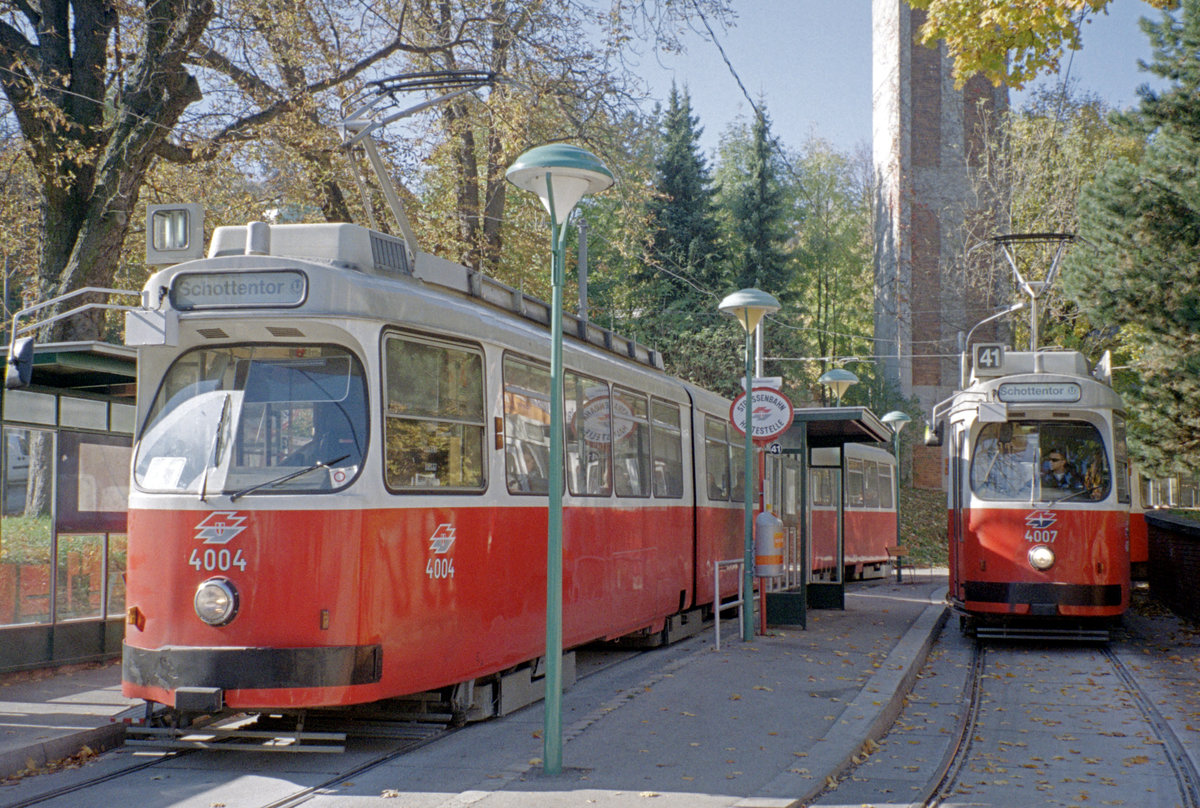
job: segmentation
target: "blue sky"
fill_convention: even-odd
[[[716,30],[727,56],[752,98],[765,100],[775,134],[791,147],[799,147],[811,136],[821,137],[845,152],[869,141],[871,124],[871,0],[734,0],[739,16],[737,26],[727,31]],[[1097,16],[1084,28],[1083,49],[1075,53],[1069,69],[1080,90],[1094,92],[1116,109],[1136,104],[1136,88],[1150,79],[1137,68],[1137,59],[1149,60],[1150,47],[1137,22],[1140,17],[1158,18],[1161,13],[1140,0],[1113,0],[1106,15]],[[687,54],[643,59],[643,72],[658,99],[666,99],[672,80],[689,88],[694,108],[704,129],[703,148],[711,154],[723,130],[751,109],[716,46],[698,34],[689,38]],[[1019,106],[1022,95],[1013,93],[1012,103]],[[1065,72],[1070,54],[1062,60]]]

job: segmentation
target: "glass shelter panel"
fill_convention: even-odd
[[[4,427],[4,506],[0,526],[0,626],[48,622],[51,618],[51,582],[53,530],[51,513],[54,482],[55,434],[47,430]]]

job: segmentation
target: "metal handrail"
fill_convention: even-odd
[[[729,560],[717,561],[714,566],[714,612],[715,634],[715,648],[719,651],[721,647],[721,612],[736,605],[738,609],[739,634],[741,639],[745,640],[745,630],[742,618],[745,605],[744,576],[738,573],[738,596],[736,600],[721,604],[719,581],[721,567],[740,567],[744,565],[744,559],[739,558]]]

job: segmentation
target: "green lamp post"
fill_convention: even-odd
[[[562,766],[562,666],[563,476],[564,411],[562,393],[563,371],[562,347],[563,297],[566,227],[571,212],[583,196],[604,190],[614,183],[613,175],[596,156],[579,147],[561,142],[533,148],[521,155],[507,170],[506,177],[515,187],[535,193],[550,215],[552,295],[551,317],[550,442],[547,560],[545,711],[543,742],[543,771],[548,774],[560,774]]]
[[[780,310],[780,304],[773,296],[755,288],[748,288],[733,293],[724,298],[718,306],[719,310],[735,317],[745,330],[745,390],[747,398],[745,410],[744,489],[744,535],[742,631],[744,641],[752,641],[754,636],[753,605],[752,600],[754,564],[753,507],[753,420],[752,391],[753,381],[751,336],[763,317]]]

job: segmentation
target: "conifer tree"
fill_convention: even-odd
[[[1159,94],[1143,87],[1140,108],[1126,119],[1148,138],[1142,160],[1113,160],[1083,192],[1080,202],[1080,232],[1087,245],[1073,250],[1064,268],[1063,287],[1093,321],[1121,329],[1122,338],[1134,346],[1136,382],[1122,391],[1133,417],[1129,429],[1130,447],[1149,472],[1162,475],[1193,472],[1200,464],[1200,297],[1200,59],[1200,0],[1184,0],[1180,19],[1165,14],[1161,23],[1142,22],[1154,45],[1154,60],[1148,69],[1173,83]]]
[[[769,132],[769,121],[763,111],[755,115],[743,155],[726,154],[725,158],[733,163],[736,170],[723,172],[725,178],[720,195],[729,216],[732,239],[731,264],[732,288],[758,287],[786,303],[792,296],[791,262],[786,246],[790,230],[774,141]]]
[[[672,86],[663,122],[660,150],[656,163],[656,197],[649,203],[650,233],[646,268],[638,273],[638,280],[645,283],[656,308],[690,308],[723,290],[718,224],[714,212],[714,193],[707,163],[700,150],[699,139],[703,131],[693,113],[689,93]]]

